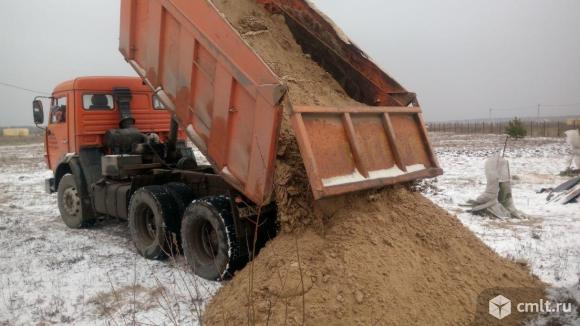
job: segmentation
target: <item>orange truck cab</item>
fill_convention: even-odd
[[[50,100],[51,104],[48,114],[48,124],[45,134],[45,156],[48,167],[56,173],[68,157],[76,155],[84,148],[102,148],[105,134],[108,130],[118,127],[120,121],[119,114],[119,107],[114,98],[113,90],[117,88],[127,88],[131,93],[130,105],[135,121],[135,127],[145,133],[156,133],[163,140],[168,137],[171,115],[156,98],[151,90],[143,84],[140,78],[128,77],[83,77],[63,82],[55,87]],[[52,181],[51,186],[52,192],[57,184]]]

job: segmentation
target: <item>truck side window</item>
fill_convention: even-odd
[[[57,98],[53,99],[50,112],[50,123],[52,124],[65,123],[66,121],[67,98],[66,95],[65,97]]]
[[[109,94],[83,94],[83,108],[86,110],[114,110],[114,105],[113,96]]]
[[[156,110],[166,110],[166,108],[160,100],[157,95],[153,95],[153,108]]]

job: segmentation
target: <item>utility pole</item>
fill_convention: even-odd
[[[493,108],[489,108],[489,120],[491,121],[492,120],[492,116]]]
[[[539,121],[541,114],[541,104],[538,104],[537,109],[537,118]]]

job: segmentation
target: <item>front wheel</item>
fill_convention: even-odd
[[[66,174],[61,179],[58,186],[57,194],[59,210],[64,223],[70,228],[74,229],[78,229],[90,226],[94,224],[94,219],[88,217],[83,214],[83,209],[80,196],[79,195],[79,188],[72,174]]]
[[[192,202],[187,208],[182,221],[181,236],[184,255],[195,274],[209,280],[224,280],[232,277],[234,272],[247,263],[248,256],[243,249],[243,242],[238,239],[234,224],[230,201],[225,197],[209,197]]]

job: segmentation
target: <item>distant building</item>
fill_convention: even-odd
[[[30,135],[30,130],[27,128],[4,128],[2,131],[2,135],[6,137],[26,137]]]

